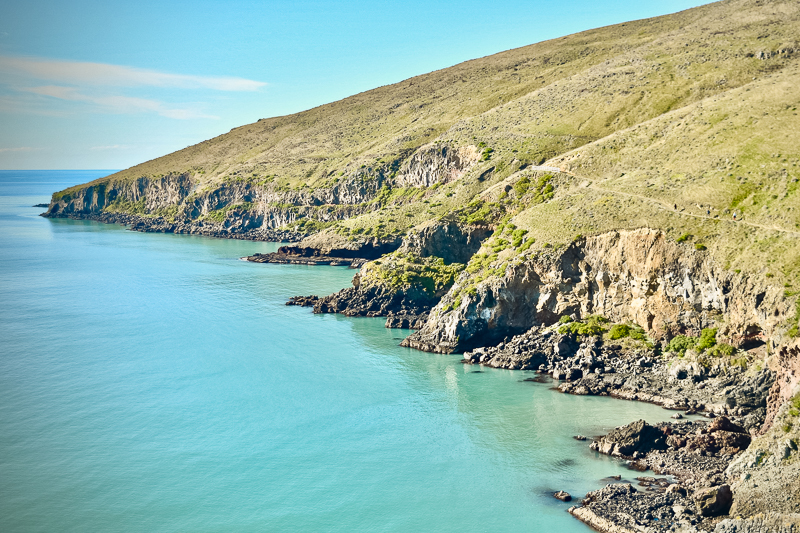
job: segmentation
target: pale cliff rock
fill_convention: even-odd
[[[575,314],[581,316],[600,314],[615,322],[634,321],[656,338],[686,331],[698,333],[701,329],[715,324],[724,315],[726,320],[719,332],[721,338],[738,345],[748,338],[762,337],[768,342],[785,325],[794,312],[792,302],[784,298],[782,290],[748,276],[727,271],[715,263],[708,254],[671,241],[660,230],[641,229],[629,231],[615,231],[579,240],[560,250],[546,250],[509,265],[503,277],[492,277],[480,283],[473,294],[459,292],[469,280],[466,273],[432,312],[424,328],[407,339],[405,345],[429,351],[449,353],[494,343],[506,336],[524,331],[535,325],[551,324],[563,315]]]
[[[372,208],[368,203],[374,199],[385,182],[383,176],[360,172],[326,187],[284,190],[270,183],[260,184],[237,180],[231,180],[213,188],[203,187],[196,177],[188,174],[173,174],[158,178],[141,177],[135,180],[120,180],[90,184],[54,195],[45,216],[52,217],[95,218],[111,212],[118,212],[141,217],[141,222],[148,225],[150,218],[167,215],[183,223],[193,223],[214,211],[225,209],[220,224],[228,230],[243,231],[258,229],[276,229],[292,223],[304,217],[326,222],[356,216]]]
[[[449,183],[458,179],[468,171],[478,162],[480,155],[478,149],[474,146],[456,147],[440,143],[432,143],[419,148],[402,167],[397,177],[398,186],[427,187],[437,184]]]

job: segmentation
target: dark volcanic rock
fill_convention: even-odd
[[[319,251],[309,248],[301,248],[295,247],[283,246],[276,252],[264,254],[259,253],[243,258],[250,262],[263,263],[290,264],[315,265],[348,266],[352,268],[358,268],[367,260],[362,258],[342,257],[338,257],[320,254]]]
[[[55,218],[69,218],[81,220],[91,220],[106,223],[114,223],[129,226],[129,230],[150,233],[168,233],[198,235],[211,237],[272,242],[294,242],[299,241],[307,235],[290,231],[260,227],[254,227],[245,223],[234,226],[227,226],[218,223],[206,222],[200,220],[180,221],[170,221],[158,216],[143,216],[118,213],[101,212],[96,214],[89,213],[60,215]]]
[[[397,314],[397,315],[388,315],[385,325],[386,328],[413,329],[418,329],[423,326],[428,317],[428,314]]]
[[[691,367],[694,363],[668,354],[660,355],[657,348],[633,347],[624,348],[617,344],[605,344],[597,337],[579,338],[557,333],[558,327],[535,326],[522,334],[507,338],[495,346],[480,347],[464,353],[464,360],[469,363],[501,368],[520,369],[535,369],[561,381],[558,390],[565,393],[587,395],[605,395],[631,400],[645,401],[689,412],[703,411],[723,415],[739,417],[738,425],[746,433],[755,428],[761,428],[766,411],[764,406],[776,374],[767,368],[753,374],[737,366],[715,365],[702,369],[702,379],[676,378],[675,368]],[[746,391],[747,401],[738,402],[739,390]]]
[[[295,306],[308,307],[313,307],[319,299],[315,294],[311,296],[298,296],[292,297],[287,301],[285,305],[289,306],[291,305]]]
[[[423,291],[397,291],[381,286],[375,286],[367,287],[355,286],[346,288],[334,294],[320,298],[314,306],[314,313],[339,313],[349,316],[365,316],[369,317],[390,316],[398,316],[405,317],[426,315],[437,301]],[[415,319],[414,325],[418,325]]]
[[[591,448],[605,454],[626,457],[637,457],[648,453],[654,450],[667,450],[666,437],[663,431],[648,424],[644,420],[640,420],[614,430],[599,440],[592,443]]]

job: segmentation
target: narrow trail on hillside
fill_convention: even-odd
[[[613,189],[609,189],[596,184],[591,180],[583,178],[589,183],[583,187],[606,193],[622,195],[647,201],[666,211],[700,219],[705,219],[714,221],[727,222],[733,224],[741,224],[770,231],[774,231],[800,237],[800,232],[783,228],[776,226],[770,226],[742,220],[729,220],[707,215],[696,214],[674,209],[673,205],[658,199],[639,194],[624,192]],[[557,171],[571,176],[580,179],[581,177],[569,171],[558,169]],[[534,170],[556,170],[556,167],[534,167]]]

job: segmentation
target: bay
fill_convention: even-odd
[[[579,496],[602,485],[608,475],[636,476],[618,461],[595,454],[572,435],[596,435],[640,417],[652,422],[668,419],[670,413],[653,405],[556,393],[550,384],[521,381],[534,373],[464,366],[457,355],[433,355],[397,346],[407,331],[383,328],[384,320],[312,314],[309,309],[283,305],[291,295],[327,294],[349,285],[355,271],[342,267],[251,264],[238,260],[241,256],[276,250],[278,244],[131,232],[122,227],[85,221],[42,219],[31,205],[48,201],[51,192],[105,175],[111,171],[0,171],[0,527],[1,531],[587,531],[551,493],[562,489]]]

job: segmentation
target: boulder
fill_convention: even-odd
[[[742,427],[732,422],[725,416],[722,416],[715,419],[709,426],[708,431],[712,433],[714,432],[721,431],[735,433],[740,433],[747,434],[747,431]]]
[[[631,457],[636,453],[643,455],[655,450],[667,450],[666,436],[662,430],[648,424],[643,419],[611,431],[599,440],[592,443],[592,449],[609,455]]]
[[[567,335],[560,335],[554,344],[554,354],[563,359],[571,357],[577,352],[577,345],[573,339]]]
[[[564,491],[558,491],[553,494],[555,498],[565,502],[568,502],[572,500],[572,498],[570,494]]]
[[[707,517],[720,516],[728,513],[731,506],[733,497],[731,489],[728,485],[720,485],[722,486],[711,487],[700,489],[695,492],[694,498],[698,514]]]
[[[698,362],[681,360],[679,361],[674,361],[669,371],[669,375],[672,380],[681,380],[688,379],[699,380],[704,374],[704,369]]]

